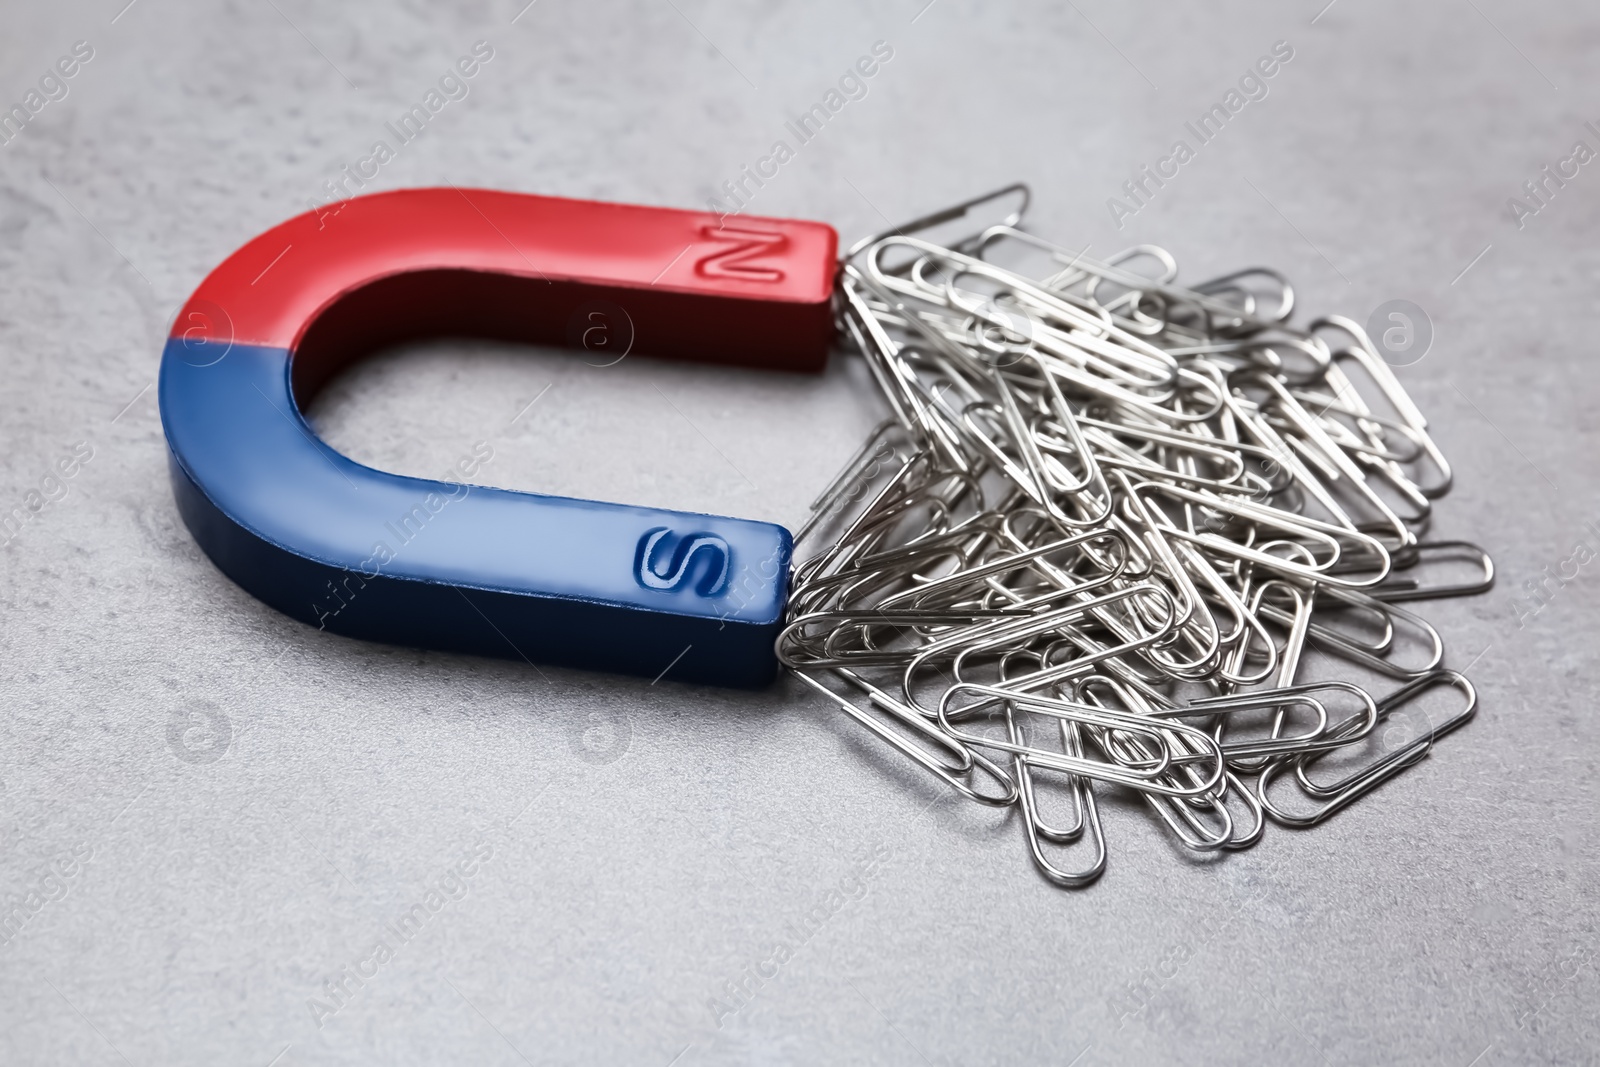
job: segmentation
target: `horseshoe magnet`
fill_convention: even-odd
[[[742,217],[724,222],[707,213],[451,188],[378,193],[291,219],[248,242],[214,270],[187,301],[165,345],[158,390],[177,508],[198,543],[222,572],[266,604],[318,628],[368,640],[683,680],[752,688],[771,681],[787,590],[792,536],[776,524],[399,476],[356,463],[320,441],[301,413],[311,396],[339,370],[377,348],[420,336],[461,335],[546,344],[568,344],[568,326],[590,301],[614,303],[632,320],[635,350],[644,354],[791,370],[821,370],[833,335],[831,297],[837,238],[831,226],[813,222]]]

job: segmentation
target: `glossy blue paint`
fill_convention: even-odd
[[[670,666],[670,679],[752,687],[767,684],[777,671],[772,647],[783,618],[792,543],[788,530],[762,522],[525,493],[394,475],[358,464],[318,439],[295,403],[287,348],[232,343],[222,356],[174,336],[164,352],[158,391],[179,511],[203,549],[227,575],[262,601],[310,625],[357,638],[657,677]]]

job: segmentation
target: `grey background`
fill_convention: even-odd
[[[1597,508],[1594,336],[1600,167],[1588,166],[1519,230],[1505,202],[1600,120],[1600,15],[1591,4],[1475,0],[1180,4],[1101,0],[1005,7],[962,0],[819,4],[489,2],[320,5],[300,0],[8,3],[0,11],[0,99],[9,105],[76,39],[93,43],[95,59],[0,155],[0,510],[10,510],[81,440],[95,456],[0,554],[0,899],[40,888],[40,866],[78,848],[92,857],[0,952],[0,1063],[638,1063],[1596,1063],[1597,1051],[1595,565],[1518,624],[1522,584],[1569,557]],[[1312,833],[1270,830],[1261,847],[1218,863],[1192,863],[1135,807],[1108,804],[1109,872],[1087,892],[1053,890],[1030,869],[1014,816],[961,805],[795,685],[753,695],[367,645],[318,633],[266,609],[218,575],[175,516],[153,389],[161,340],[178,304],[234,247],[298,210],[480,38],[495,57],[372,187],[444,183],[694,207],[758,156],[878,38],[896,51],[869,87],[757,195],[752,211],[828,220],[847,238],[1020,177],[1036,187],[1035,230],[1100,253],[1145,240],[1173,249],[1191,280],[1261,261],[1289,271],[1308,310],[1365,316],[1391,298],[1425,307],[1437,333],[1428,357],[1400,372],[1458,470],[1434,531],[1490,546],[1502,578],[1490,596],[1423,606],[1481,690],[1481,716],[1411,772]],[[820,379],[628,360],[603,370],[555,352],[441,343],[377,359],[337,384],[312,413],[320,432],[358,460],[432,475],[485,439],[490,483],[800,523],[807,502],[883,413],[853,358],[840,354]],[[1105,203],[1280,38],[1296,53],[1270,86],[1118,233]],[[450,902],[320,1029],[308,1005],[476,841],[493,853]],[[839,889],[858,891],[738,1012],[718,1022],[713,1006],[802,914]],[[858,884],[856,860],[878,846],[886,857]]]

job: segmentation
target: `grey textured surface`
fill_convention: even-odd
[[[1519,230],[1505,201],[1600,121],[1600,16],[1592,4],[1357,0],[1199,5],[1103,0],[1007,7],[952,0],[813,5],[496,3],[317,5],[301,0],[7,3],[0,10],[0,100],[11,103],[80,38],[96,55],[0,154],[0,506],[9,512],[81,441],[94,456],[0,553],[0,898],[50,897],[0,949],[0,1063],[17,1064],[645,1063],[1595,1063],[1598,1049],[1595,648],[1600,618],[1592,563],[1532,615],[1522,585],[1567,558],[1599,515],[1594,339],[1600,171],[1586,166]],[[314,632],[266,609],[223,579],[191,542],[172,505],[152,382],[167,321],[208,269],[251,236],[297,211],[480,38],[496,51],[471,88],[380,173],[375,188],[440,182],[694,207],[755,159],[878,38],[895,58],[756,198],[752,211],[826,219],[848,237],[1021,176],[1036,185],[1036,230],[1102,252],[1140,240],[1171,247],[1192,279],[1259,261],[1288,269],[1310,310],[1366,314],[1393,297],[1427,308],[1438,334],[1428,357],[1401,372],[1458,471],[1435,531],[1490,546],[1503,579],[1491,596],[1424,607],[1482,692],[1481,716],[1411,772],[1311,834],[1271,831],[1259,849],[1215,863],[1190,863],[1137,809],[1110,807],[1111,869],[1087,892],[1052,890],[1029,867],[1014,818],[959,806],[815,699],[788,685],[755,696],[366,645]],[[312,414],[332,443],[370,464],[427,475],[487,439],[491,483],[799,523],[807,502],[881,414],[857,364],[840,355],[818,380],[629,360],[602,371],[557,353],[435,344],[375,361],[338,384]],[[1119,233],[1105,203],[1280,38],[1293,43],[1293,61]],[[384,937],[393,955],[320,1027],[310,1002]],[[783,940],[793,952],[736,1015],[713,1007]],[[443,882],[457,892],[406,942],[385,929]],[[793,925],[832,892],[847,902],[802,943]],[[460,887],[448,869],[479,843],[490,855]]]

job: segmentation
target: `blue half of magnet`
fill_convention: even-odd
[[[319,440],[292,396],[288,349],[234,344],[213,364],[197,359],[176,336],[166,344],[160,379],[160,399],[178,508],[199,543],[224,573],[264,602],[308,624],[348,637],[657,677],[671,667],[670,678],[748,688],[770,683],[776,669],[772,648],[782,620],[792,544],[788,530],[764,522],[542,495],[395,475],[358,464]]]

